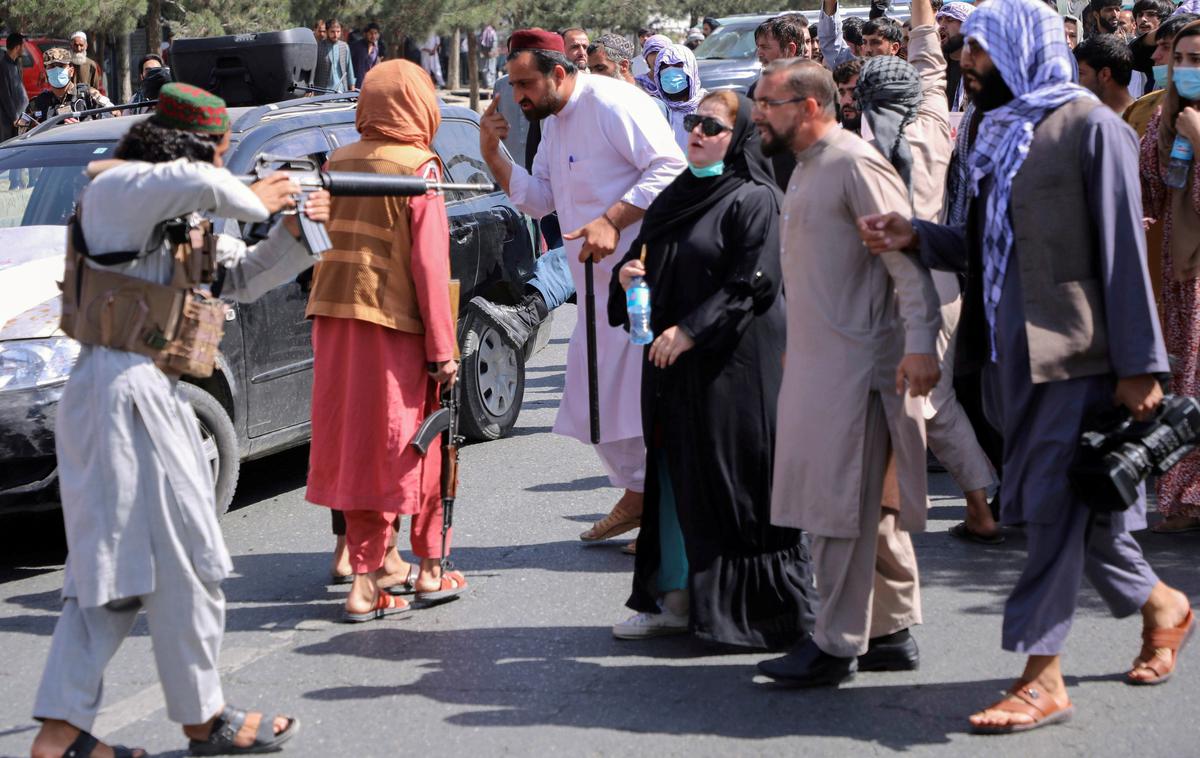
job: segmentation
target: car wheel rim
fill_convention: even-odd
[[[220,460],[218,444],[215,436],[203,421],[201,420],[199,425],[200,429],[201,443],[201,448],[204,458],[209,464],[212,470],[214,484],[218,480],[220,472]]]
[[[517,351],[503,341],[495,330],[489,327],[480,335],[477,356],[476,386],[479,398],[489,414],[494,417],[502,417],[509,411],[516,399],[518,377],[519,371]]]

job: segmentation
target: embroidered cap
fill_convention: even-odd
[[[165,85],[160,90],[156,110],[152,120],[159,125],[180,130],[216,134],[222,134],[229,129],[229,119],[225,103],[222,99],[203,89],[189,84],[172,82]]]

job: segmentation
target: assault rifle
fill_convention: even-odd
[[[453,522],[453,515],[458,479],[459,445],[464,441],[458,431],[459,400],[457,380],[452,385],[440,387],[441,407],[423,421],[410,443],[423,458],[427,454],[434,441],[440,437],[442,453],[441,470],[441,495],[443,508],[441,553],[440,560],[443,572],[449,570],[446,554],[446,539]],[[430,372],[436,371],[436,364],[429,364]]]
[[[329,171],[323,171],[315,160],[307,157],[295,158],[263,153],[257,159],[252,174],[240,177],[248,186],[280,171],[301,187],[295,210],[285,212],[297,214],[303,237],[311,252],[317,256],[333,247],[323,224],[310,220],[304,212],[305,197],[323,188],[335,196],[420,196],[430,192],[452,191],[486,193],[496,191],[496,185],[489,183],[451,183],[430,181],[418,176]]]

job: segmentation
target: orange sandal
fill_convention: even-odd
[[[1164,683],[1170,679],[1177,664],[1180,654],[1193,634],[1195,627],[1194,612],[1190,608],[1188,614],[1180,625],[1168,629],[1160,628],[1143,630],[1143,647],[1126,679],[1128,684],[1138,686],[1150,686]],[[1155,679],[1145,680],[1135,679],[1131,674],[1140,669],[1148,669],[1155,675]],[[1156,655],[1155,651],[1162,648],[1169,649],[1172,654],[1169,661],[1160,656]]]
[[[1029,682],[1019,682],[1007,693],[1007,697],[983,710],[999,711],[1025,715],[1031,718],[1031,722],[992,726],[986,725],[971,725],[971,731],[976,734],[993,735],[1025,732],[1052,724],[1064,722],[1070,719],[1074,712],[1074,707],[1069,701],[1065,706],[1059,707],[1044,697],[1041,691],[1031,686]],[[1013,701],[1012,697],[1019,698]]]
[[[412,611],[409,603],[403,599],[392,595],[384,591],[380,591],[373,609],[365,613],[354,613],[344,610],[342,616],[342,621],[346,623],[360,623],[380,619],[389,616],[401,615]]]
[[[465,593],[468,587],[466,579],[460,572],[452,570],[442,572],[440,583],[438,590],[426,592],[420,591],[415,592],[415,600],[426,605],[434,605],[450,601]]]

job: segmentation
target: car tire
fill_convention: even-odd
[[[459,370],[461,411],[459,423],[460,433],[470,440],[487,441],[507,436],[514,427],[522,405],[525,382],[525,351],[516,349],[506,342],[495,329],[486,323],[475,312],[469,311],[465,321],[461,365]]]
[[[193,408],[200,423],[200,434],[205,455],[214,471],[216,512],[219,516],[225,514],[231,505],[239,476],[240,460],[236,431],[229,415],[217,399],[200,387],[182,382],[180,391]]]

